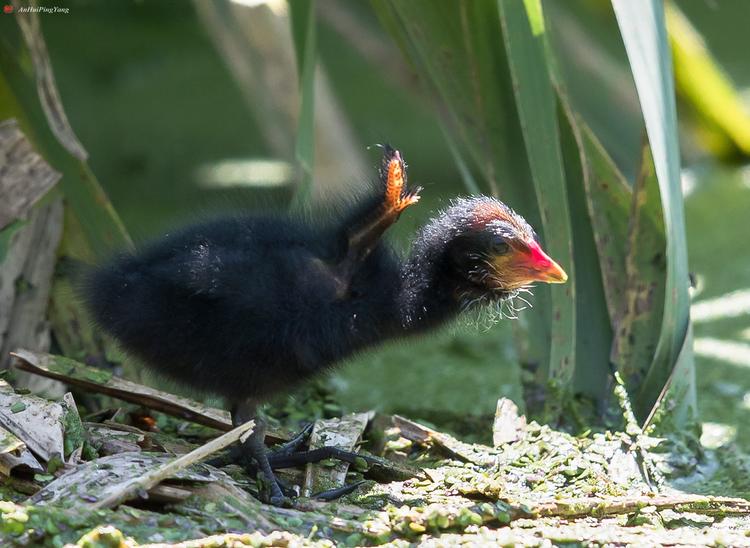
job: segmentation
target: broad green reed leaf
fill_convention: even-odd
[[[604,284],[594,232],[594,226],[589,210],[586,192],[586,183],[589,167],[583,145],[582,122],[576,118],[563,91],[558,87],[558,112],[561,146],[564,163],[574,249],[575,276],[569,283],[575,283],[576,309],[576,361],[572,392],[582,394],[595,401],[605,397],[607,392],[602,389],[609,384],[610,370],[608,366],[613,336],[607,305]]]
[[[665,230],[658,183],[649,146],[643,145],[639,173],[632,189],[632,193],[625,260],[625,286],[615,324],[617,334],[612,351],[612,360],[630,392],[635,392],[641,385],[651,365],[660,336],[667,275]]]
[[[580,147],[585,160],[584,182],[589,213],[591,219],[600,266],[604,282],[605,297],[611,322],[614,326],[621,305],[622,297],[626,285],[625,264],[625,255],[627,247],[628,218],[631,200],[631,190],[627,182],[596,136],[579,118],[580,138]]]
[[[499,0],[498,5],[522,133],[544,231],[547,250],[567,271],[571,280],[575,279],[572,244],[573,240],[559,134],[556,97],[546,62],[544,21],[542,16],[540,0]],[[553,384],[561,388],[560,395],[571,386],[576,364],[575,283],[572,281],[564,286],[551,288],[551,337],[549,379]],[[551,416],[557,414],[549,407],[561,404],[550,397],[546,403]]]
[[[661,394],[680,358],[691,359],[691,350],[685,346],[691,342],[688,336],[689,314],[687,251],[683,202],[680,181],[680,161],[672,66],[665,21],[663,2],[656,0],[613,0],[613,6],[631,67],[643,113],[661,195],[666,235],[666,256],[667,272],[664,309],[659,338],[653,362],[635,398],[635,411],[639,419],[643,420],[650,415]],[[692,375],[680,375],[679,383],[692,383]],[[694,409],[695,402],[687,400],[685,404]]]

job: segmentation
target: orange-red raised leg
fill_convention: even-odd
[[[406,182],[406,166],[399,151],[386,146],[384,158],[384,173],[380,174],[385,176],[385,207],[386,211],[392,214],[400,214],[403,210],[419,201],[421,188],[419,187],[409,191]]]

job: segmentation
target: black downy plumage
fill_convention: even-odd
[[[406,166],[399,151],[385,145],[378,186],[370,196],[352,205],[341,219],[316,225],[291,216],[230,216],[188,226],[152,242],[135,253],[122,254],[89,272],[81,292],[97,324],[145,365],[195,389],[224,396],[230,405],[235,424],[257,417],[259,423],[244,448],[255,459],[270,486],[270,502],[280,504],[285,500],[272,472],[263,442],[263,427],[256,407],[277,393],[289,390],[357,352],[389,339],[417,334],[444,324],[472,304],[504,300],[534,281],[563,282],[567,278],[563,270],[542,251],[531,228],[524,219],[496,199],[481,196],[457,200],[434,218],[418,234],[407,257],[400,257],[380,238],[404,210],[418,201],[420,189],[409,190],[406,183]]]

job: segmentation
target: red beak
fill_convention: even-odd
[[[563,283],[567,281],[568,277],[566,273],[559,264],[558,264],[546,254],[536,242],[530,243],[530,255],[528,259],[527,265],[531,273],[532,280],[548,283]]]

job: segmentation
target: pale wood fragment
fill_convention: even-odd
[[[11,391],[1,390],[0,395],[0,425],[9,431],[25,444],[32,452],[45,462],[55,457],[64,458],[64,424],[65,410],[60,403],[50,401],[31,395],[17,394]]]
[[[348,451],[354,451],[373,413],[354,413],[338,418],[316,421],[309,443],[310,450],[331,446]],[[302,492],[305,497],[317,492],[343,486],[345,482],[350,463],[339,461],[331,466],[324,466],[319,463],[312,463],[307,465],[305,480]]]
[[[500,398],[497,403],[493,426],[493,445],[496,447],[517,441],[522,438],[526,427],[526,420],[525,416],[519,414],[518,408],[512,400],[505,398]]]

